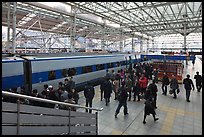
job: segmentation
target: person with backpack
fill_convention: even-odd
[[[162,79],[162,91],[164,92],[161,94],[166,96],[167,94],[167,87],[169,84],[169,79],[166,73],[165,71]]]
[[[117,118],[118,113],[119,115],[120,109],[123,105],[124,109],[124,115],[127,115],[128,113],[127,102],[128,94],[125,87],[125,81],[124,81],[120,84],[122,85],[119,89],[118,95],[118,99],[119,103],[117,108],[115,112],[115,118]]]

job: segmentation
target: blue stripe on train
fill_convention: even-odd
[[[24,75],[16,75],[18,76],[14,76],[2,77],[2,90],[6,90],[10,88],[20,87],[24,85]]]

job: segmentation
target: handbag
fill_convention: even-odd
[[[178,87],[177,91],[177,95],[180,91],[180,90]]]
[[[173,94],[173,89],[170,89],[169,92],[169,94]]]

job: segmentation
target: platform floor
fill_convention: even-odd
[[[183,85],[180,84],[180,88],[181,92],[178,94],[177,99],[173,99],[173,96],[169,94],[166,96],[162,96],[161,84],[160,81],[157,85],[159,90],[158,92],[157,105],[158,108],[156,110],[157,116],[159,119],[158,121],[154,122],[152,115],[146,117],[146,122],[148,123],[144,124],[142,123],[144,114],[144,99],[139,102],[135,101],[128,101],[128,111],[129,115],[124,116],[122,107],[119,114],[117,119],[114,116],[118,103],[119,102],[114,100],[114,92],[112,95],[109,106],[104,105],[106,100],[100,101],[100,93],[99,86],[95,86],[95,97],[93,101],[93,107],[98,108],[104,107],[103,111],[99,112],[99,118],[98,122],[99,122],[98,134],[101,135],[201,135],[202,133],[202,88],[200,93],[196,89],[193,92],[192,90],[190,98],[191,102],[186,102],[185,95],[185,91]],[[198,70],[202,75],[202,62],[197,58],[193,67],[190,60],[187,67],[185,63],[183,77],[186,77],[187,72],[191,77],[195,86],[195,81],[193,78]],[[80,92],[79,104],[85,105],[85,99],[82,92]]]

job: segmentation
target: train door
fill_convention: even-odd
[[[27,96],[28,95],[30,95],[32,90],[32,80],[31,82],[32,78],[32,72],[31,65],[31,61],[24,58],[25,59],[24,64],[24,73],[25,83],[24,83]]]

